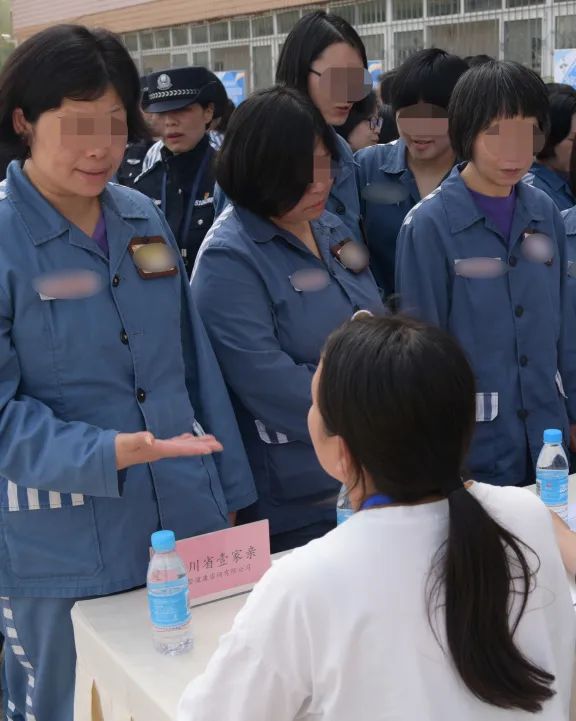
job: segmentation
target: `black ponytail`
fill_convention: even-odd
[[[429,618],[434,602],[444,596],[446,638],[449,650],[458,673],[470,691],[483,702],[506,709],[518,708],[531,713],[541,711],[543,703],[556,693],[550,688],[554,676],[533,664],[523,655],[514,643],[514,634],[524,613],[537,569],[531,570],[522,546],[535,556],[519,539],[496,522],[473,495],[463,488],[449,495],[450,523],[448,541],[439,551],[431,577],[434,581],[429,594]],[[521,599],[516,619],[510,619],[513,595]],[[513,575],[513,568],[519,572]]]
[[[435,556],[427,585],[428,616],[439,643],[438,625],[433,623],[432,614],[439,610],[445,625],[447,646],[458,674],[473,696],[492,706],[535,713],[541,710],[544,702],[553,696],[553,676],[527,659],[514,642],[514,635],[524,613],[540,562],[535,552],[495,521],[462,482],[462,470],[475,426],[475,378],[466,358],[456,341],[441,330],[401,316],[358,318],[334,333],[327,343],[317,390],[317,403],[327,434],[340,436],[347,446],[358,487],[365,493],[365,477],[369,477],[377,490],[399,502],[416,502],[432,496],[449,497],[449,536]]]

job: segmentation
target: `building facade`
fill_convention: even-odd
[[[383,71],[395,67],[413,52],[426,47],[440,47],[464,56],[484,53],[500,59],[516,60],[540,72],[545,79],[552,79],[554,49],[576,48],[576,0],[380,0],[317,2],[311,5],[298,0],[137,0],[47,0],[13,0],[14,33],[19,41],[53,22],[74,21],[93,26],[104,26],[120,33],[142,73],[190,64],[205,65],[216,71],[245,71],[248,91],[272,85],[275,66],[286,35],[302,14],[317,8],[327,9],[344,17],[355,25],[365,42],[369,59],[382,61]]]

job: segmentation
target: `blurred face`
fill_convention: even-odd
[[[315,220],[321,216],[324,211],[333,183],[332,158],[323,143],[318,142],[314,151],[313,164],[313,177],[303,196],[295,207],[281,217],[282,223],[300,223]]]
[[[206,134],[207,126],[213,121],[214,109],[213,103],[206,108],[196,103],[180,110],[157,114],[161,138],[168,149],[175,154],[185,153],[195,148]]]
[[[312,380],[312,404],[308,416],[308,428],[317,458],[321,466],[329,475],[345,484],[345,469],[347,465],[345,461],[344,444],[338,436],[329,436],[326,432],[324,422],[317,404],[317,397],[318,387],[322,371],[322,363],[320,363]]]
[[[517,117],[510,119],[497,119],[484,131],[477,136],[473,146],[473,160],[463,172],[472,173],[485,189],[486,194],[508,195],[513,185],[519,182],[531,166],[535,154],[541,150],[544,144],[544,137],[538,126],[536,118]]]
[[[364,67],[362,59],[359,52],[345,42],[332,44],[315,60],[310,69],[308,81],[308,92],[311,99],[329,125],[340,126],[346,122],[353,104],[367,96],[372,88],[370,76]]]
[[[563,173],[568,173],[570,170],[570,161],[575,138],[576,136],[576,115],[572,115],[571,129],[567,137],[555,147],[555,156],[545,162],[549,164],[554,169]]]
[[[396,115],[399,134],[406,144],[409,156],[416,161],[423,162],[431,162],[451,152],[451,147],[448,132],[448,113],[444,108],[426,103],[419,103],[415,105],[400,109]]]
[[[92,101],[64,100],[59,108],[43,113],[34,124],[28,123],[20,109],[15,110],[13,116],[14,127],[17,133],[26,137],[32,154],[27,165],[46,189],[61,195],[96,197],[102,192],[107,182],[112,178],[122,161],[127,140],[127,129],[126,112],[119,97],[113,88],[109,88],[99,99]]]
[[[157,138],[161,136],[161,128],[162,124],[159,115],[154,113],[148,113],[143,111],[144,120],[153,138]]]
[[[374,117],[366,120],[359,123],[348,136],[348,142],[354,152],[366,147],[372,146],[378,144],[380,131],[382,124],[380,117]]]

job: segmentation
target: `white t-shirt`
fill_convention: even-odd
[[[434,638],[426,612],[426,583],[434,554],[447,537],[448,501],[417,506],[374,509],[359,512],[333,532],[280,560],[259,583],[210,662],[205,673],[188,686],[181,701],[177,721],[444,721],[534,721],[535,716],[518,710],[504,710],[482,703],[469,692]],[[474,484],[470,490],[496,519],[537,552],[541,563],[536,585],[514,638],[524,654],[555,677],[556,695],[545,706],[537,721],[568,721],[573,662],[576,648],[576,621],[567,578],[557,546],[549,513],[537,497],[525,489]],[[443,623],[437,630],[444,645]]]

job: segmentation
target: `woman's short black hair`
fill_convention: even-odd
[[[454,88],[459,79],[469,68],[463,59],[457,56],[448,54],[442,49],[432,48],[417,52],[411,56],[397,69],[390,88],[390,103],[395,113],[401,109],[422,102],[438,106],[443,108],[447,108]]]
[[[550,104],[550,130],[543,149],[537,156],[538,160],[545,160],[554,157],[556,146],[568,137],[571,130],[572,118],[576,112],[576,92],[571,86],[562,84],[552,83],[547,85]]]
[[[520,116],[536,118],[541,131],[546,135],[549,127],[549,101],[545,84],[536,72],[516,62],[502,61],[495,61],[471,69],[461,78],[453,92],[449,108],[449,134],[452,146],[458,158],[464,161],[472,160],[474,142],[479,134],[485,130],[497,119]]]
[[[279,217],[290,211],[299,202],[313,178],[314,149],[318,140],[322,141],[335,164],[339,159],[336,136],[308,97],[291,88],[277,86],[254,94],[239,106],[232,115],[223,143],[216,160],[216,178],[224,193],[235,203],[262,217]]]
[[[490,56],[486,54],[477,54],[479,55],[469,56],[465,57],[464,60],[470,68],[479,66],[496,60]]]
[[[379,114],[382,120],[382,127],[380,132],[379,141],[380,144],[384,144],[399,138],[399,134],[395,115],[390,105],[385,105],[380,108]]]
[[[349,136],[360,123],[368,120],[373,117],[378,115],[378,108],[377,99],[375,93],[371,92],[365,100],[353,107],[345,124],[334,128],[338,134],[347,141]]]
[[[95,100],[102,96],[110,85],[117,91],[127,113],[128,139],[134,141],[147,137],[147,129],[140,110],[141,87],[138,72],[127,50],[116,35],[105,29],[89,29],[83,26],[65,24],[51,27],[29,38],[14,50],[0,72],[0,136],[3,148],[16,158],[23,159],[29,152],[27,144],[14,130],[12,117],[14,109],[21,108],[27,121],[34,124],[44,112],[59,108],[64,100]]]
[[[308,81],[312,64],[318,59],[327,48],[336,43],[346,43],[357,51],[366,69],[368,65],[365,47],[360,37],[354,28],[345,20],[337,15],[329,14],[323,11],[315,11],[304,16],[297,22],[287,37],[283,46],[277,66],[276,83],[294,88],[308,96]]]
[[[380,80],[380,96],[381,100],[384,105],[390,105],[391,90],[392,84],[396,75],[397,70],[391,70],[381,75]]]

